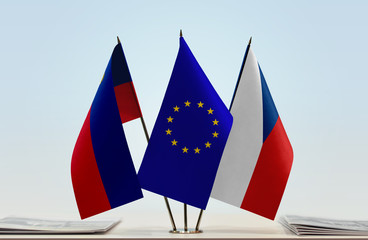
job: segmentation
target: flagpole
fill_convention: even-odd
[[[164,198],[165,202],[169,215],[172,226],[174,232],[175,231],[177,230],[174,219],[172,213],[169,203],[168,199],[165,195]],[[148,143],[149,141],[149,137],[145,122],[143,116],[142,114],[141,121],[144,131],[147,141]]]
[[[250,47],[252,39],[252,38],[251,36],[249,41],[248,44],[244,57],[240,71],[237,82],[234,92],[231,102],[229,110],[230,111],[232,107],[235,96],[239,85],[240,79],[242,75],[242,74],[246,61]]]
[[[173,231],[175,231],[177,230],[174,219],[172,213],[167,197],[164,196],[165,203],[169,214],[171,223],[172,225]],[[147,141],[147,144],[149,141],[149,136],[145,122],[142,114],[140,118],[143,128]],[[119,37],[117,36],[118,45],[119,44],[121,44]]]
[[[238,88],[239,84],[243,69],[244,69],[245,64],[248,54],[252,39],[252,37],[250,37],[246,51],[244,57],[241,68],[238,78],[236,86],[234,92],[231,102],[230,106],[229,111],[231,110],[236,93]],[[195,229],[197,231],[199,231],[199,228],[201,220],[203,213],[204,210],[202,208],[201,210],[198,217],[197,223]],[[182,36],[182,32],[180,30],[180,36]]]
[[[199,228],[202,216],[204,210],[202,209],[201,209],[197,222],[195,229],[195,231],[199,231]]]
[[[187,204],[184,203],[184,232],[188,232],[187,219]],[[201,221],[201,218],[203,213],[203,209],[201,209],[197,222],[194,233],[198,233],[203,232],[199,230],[199,226]],[[181,28],[180,31],[180,37],[183,37],[183,34]]]
[[[184,203],[184,233],[188,233],[188,228],[187,213],[187,205],[188,204]],[[180,35],[179,33],[180,38],[183,37],[182,30],[181,28],[180,31]]]
[[[188,231],[187,216],[187,204],[184,203],[184,231],[187,232]]]
[[[184,203],[184,232],[188,232],[187,216],[187,205],[188,204]],[[179,37],[181,37],[179,38],[183,37],[182,30],[181,28],[180,31]]]

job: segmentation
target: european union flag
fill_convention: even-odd
[[[184,39],[180,36],[180,46],[178,54],[166,93],[138,174],[142,188],[193,206],[198,208],[205,209],[211,192],[216,174],[221,158],[232,124],[232,116],[218,95],[193,55]]]

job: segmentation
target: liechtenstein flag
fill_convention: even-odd
[[[71,166],[71,173],[74,192],[81,218],[83,219],[108,210],[139,199],[143,197],[141,189],[132,160],[123,129],[122,123],[141,117],[141,112],[121,44],[119,43],[114,50],[92,104],[79,135],[73,152]]]
[[[252,49],[248,45],[245,62],[243,64],[230,111],[234,119],[233,125],[216,177],[211,196],[217,199],[273,220],[276,214],[284,192],[292,165],[293,159],[293,151],[287,135],[282,123],[266,82]]]
[[[218,167],[232,124],[232,117],[229,111],[211,84],[186,43],[183,37],[181,37],[179,50],[167,90],[139,171],[138,175],[142,188],[193,206],[198,208],[205,209],[209,198]]]

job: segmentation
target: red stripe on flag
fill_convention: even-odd
[[[266,140],[263,145],[254,171],[241,206],[242,208],[270,219],[274,219],[282,198],[283,193],[287,183],[293,160],[293,151],[280,118],[279,117],[273,129]]]
[[[89,112],[81,130],[74,149],[71,164],[71,173],[73,186],[75,195],[81,218],[83,219],[94,215],[111,209],[111,207],[104,188],[94,154],[90,130],[90,112]]]
[[[127,82],[114,87],[115,94],[118,106],[121,119],[122,123],[124,123],[133,120],[142,116],[142,115],[139,104],[134,87],[133,82]]]

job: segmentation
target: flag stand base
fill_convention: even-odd
[[[170,230],[169,233],[178,234],[194,234],[203,233],[203,231],[202,230],[188,229],[190,230],[179,229],[177,230]]]
[[[173,229],[169,231],[169,233],[178,234],[194,234],[203,233],[203,231],[199,229],[199,227],[203,211],[202,209],[200,212],[199,217],[195,229],[188,229],[187,214],[187,204],[184,203],[184,229],[176,229],[176,227],[173,223]]]

